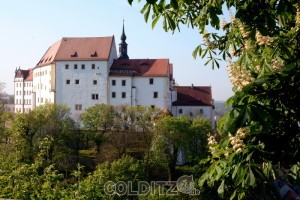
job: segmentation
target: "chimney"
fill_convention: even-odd
[[[191,86],[192,90],[194,87],[193,83]]]

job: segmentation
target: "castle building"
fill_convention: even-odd
[[[171,111],[175,116],[184,114],[192,118],[198,116],[206,117],[213,120],[213,101],[210,87],[202,87],[196,86],[188,87],[174,86],[173,66],[168,59],[130,59],[128,55],[124,23],[119,48],[119,55],[117,55],[115,40],[114,36],[106,37],[72,38],[63,38],[50,46],[34,68],[26,70],[16,69],[14,81],[15,95],[15,112],[26,112],[46,103],[64,104],[70,107],[72,115],[75,120],[79,120],[79,116],[87,108],[96,104],[103,103],[113,105],[142,106],[145,105],[159,108]]]
[[[15,112],[20,112],[22,113],[30,111],[33,107],[32,106],[33,101],[32,90],[33,85],[32,68],[31,68],[27,70],[23,70],[19,68],[15,70],[14,86],[15,106],[14,105]]]

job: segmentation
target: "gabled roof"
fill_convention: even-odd
[[[161,77],[168,77],[173,71],[172,66],[169,62],[169,59],[127,59],[121,60],[123,59],[119,60],[114,60],[114,61],[110,69],[110,76],[132,76],[130,75],[138,76],[142,76]]]
[[[24,81],[31,81],[33,80],[33,76],[32,71],[34,69],[30,68],[27,70],[17,69],[15,73],[15,78],[23,78]]]
[[[177,90],[177,101],[173,102],[173,105],[176,106],[212,106],[213,102],[212,100],[212,96],[211,87],[209,86],[177,86],[176,85],[175,90]]]
[[[29,72],[28,76],[23,80],[25,81],[33,81],[33,68],[29,68],[28,70]]]
[[[109,37],[95,37],[73,38],[69,38],[65,37],[55,43],[51,46],[49,48],[43,56],[38,63],[36,67],[38,67],[50,64],[56,61],[62,61],[91,60],[95,60],[99,61],[104,60],[108,60],[110,55],[111,50],[113,43],[114,37],[113,36]]]

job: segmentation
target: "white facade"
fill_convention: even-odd
[[[54,71],[55,65],[47,65],[42,67],[34,68],[33,71],[33,90],[32,101],[33,107],[43,105],[46,103],[54,103],[54,91],[53,93],[54,87],[53,80],[55,80],[55,73]]]
[[[180,105],[182,106],[173,106],[172,108],[172,112],[175,116],[179,116],[183,115],[189,117],[190,119],[194,119],[198,117],[201,118],[205,118],[209,119],[212,123],[213,125],[214,119],[214,111],[212,108],[212,106],[186,106]]]
[[[109,88],[110,92],[109,97],[109,103],[112,105],[142,106],[149,106],[171,110],[171,93],[170,89],[171,85],[170,84],[169,77],[151,77],[119,76],[109,76]]]
[[[17,70],[16,71],[16,75],[14,79],[14,87],[15,103],[15,107],[14,105],[15,112],[19,112],[21,113],[28,112],[33,109],[32,104],[32,91],[33,83],[31,77],[31,70],[23,70],[19,69]]]
[[[56,63],[56,73],[55,96],[55,103],[60,104],[64,104],[69,106],[73,115],[79,115],[87,108],[98,103],[107,103],[107,86],[108,62],[104,61],[62,61]]]

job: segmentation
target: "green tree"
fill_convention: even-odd
[[[3,82],[0,82],[0,116],[2,116],[4,112],[4,103],[2,98],[5,93],[4,91],[5,85]],[[3,121],[4,120],[0,120],[0,136],[2,135],[4,131],[4,127],[5,125]]]
[[[191,163],[194,164],[198,163],[200,159],[206,158],[208,154],[207,141],[209,135],[213,134],[213,130],[212,125],[209,119],[201,118],[195,118],[192,123],[190,130],[186,138],[185,151],[186,160]]]
[[[44,123],[44,115],[41,113],[35,111],[31,111],[27,113],[17,113],[11,127],[11,132],[14,134],[15,138],[15,144],[17,148],[17,149],[20,153],[20,160],[25,162],[28,163],[32,163],[36,154],[36,151],[34,141],[36,134],[41,131],[42,126]]]
[[[105,136],[104,134],[112,129],[114,124],[114,118],[115,114],[114,107],[106,104],[97,104],[95,105],[90,107],[86,109],[84,113],[81,116],[82,121],[85,129],[90,131],[92,135],[92,138],[98,148],[96,148],[98,155],[100,151],[100,148],[104,140]]]
[[[76,199],[127,199],[127,194],[117,194],[118,191],[111,188],[110,189],[111,183],[124,182],[127,186],[132,183],[132,191],[137,191],[138,181],[141,181],[145,179],[145,175],[143,167],[142,162],[135,159],[129,156],[123,156],[123,157],[111,163],[107,162],[98,165],[96,170],[85,178],[80,181],[74,185],[74,189],[67,194],[67,198]],[[127,189],[126,192],[130,192]],[[130,198],[134,200],[134,197]]]
[[[167,116],[158,121],[155,126],[155,134],[152,143],[151,151],[153,152],[151,156],[156,160],[160,160],[165,163],[168,170],[168,178],[170,181],[174,178],[175,170],[176,165],[178,156],[180,150],[183,150],[186,144],[186,139],[188,135],[191,125],[191,121],[186,117],[180,116],[182,117],[175,117]]]
[[[219,60],[227,60],[229,77],[234,86],[235,95],[226,102],[233,107],[220,124],[219,130],[222,135],[222,139],[209,138],[211,156],[207,161],[208,169],[201,178],[199,184],[215,188],[221,197],[241,198],[254,198],[258,196],[271,195],[270,190],[267,195],[260,192],[262,188],[266,190],[268,184],[264,184],[268,179],[272,166],[279,164],[285,168],[289,168],[299,161],[300,134],[299,129],[300,114],[298,105],[300,94],[300,63],[299,59],[300,51],[300,4],[299,0],[247,1],[236,1],[232,0],[210,1],[176,0],[167,1],[163,0],[147,0],[142,10],[146,21],[152,19],[153,28],[161,18],[164,29],[174,31],[182,26],[189,26],[198,30],[203,36],[204,42],[197,47],[193,53],[194,58],[198,56],[207,58],[212,67],[220,67]],[[228,20],[221,20],[222,16]],[[230,14],[229,9],[235,12]],[[129,0],[130,4],[134,1]]]
[[[68,107],[62,105],[46,104],[47,105],[40,106],[33,110],[27,113],[21,113],[17,114],[11,126],[12,138],[12,144],[17,148],[15,149],[19,154],[19,158],[22,162],[29,163],[33,163],[34,159],[36,158],[41,146],[41,142],[44,138],[48,138],[49,146],[45,159],[51,163],[55,163],[65,169],[68,163],[70,164],[72,159],[70,159],[73,152],[73,147],[69,144],[73,139],[72,134],[72,130],[74,123],[70,116],[70,112]]]

